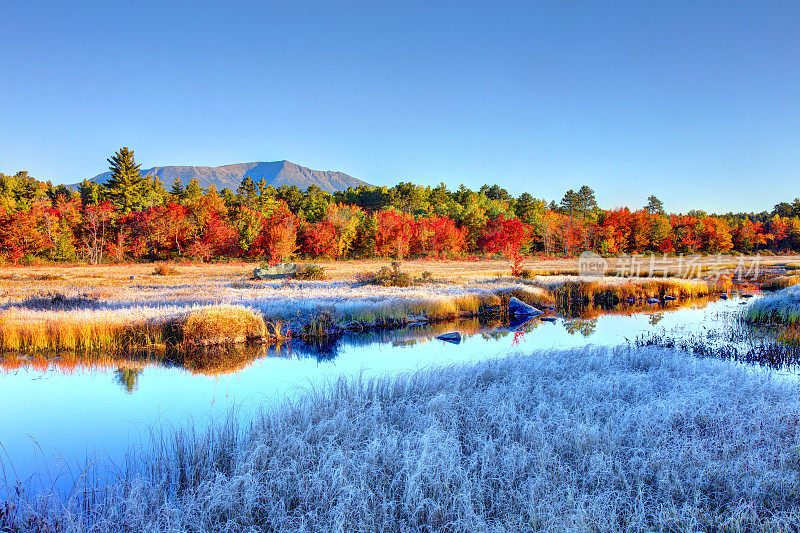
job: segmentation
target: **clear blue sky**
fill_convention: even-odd
[[[549,200],[585,183],[595,188],[600,206],[642,206],[650,193],[658,194],[669,211],[769,210],[776,202],[800,196],[800,2],[559,1],[533,2],[301,2],[46,2],[1,0],[0,11],[0,172],[28,170],[37,177],[67,184],[106,170],[105,159],[124,144],[134,149],[144,167],[175,164],[208,165],[287,159],[312,168],[340,170],[373,183],[391,185],[400,180],[476,187],[497,182],[516,194],[526,191]]]

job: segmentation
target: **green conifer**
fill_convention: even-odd
[[[135,163],[133,151],[124,147],[108,159],[112,175],[107,184],[108,192],[108,198],[117,209],[124,213],[141,209],[146,201],[149,184],[149,180],[142,176],[139,164]]]

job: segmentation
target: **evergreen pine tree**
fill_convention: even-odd
[[[173,180],[170,191],[170,195],[174,197],[178,202],[182,201],[185,197],[185,191],[180,177],[176,175]]]
[[[126,213],[139,209],[143,206],[146,201],[149,183],[147,178],[143,177],[140,170],[141,165],[135,163],[133,151],[124,146],[108,160],[112,174],[106,185],[108,189],[108,197],[116,209]]]
[[[101,184],[88,180],[83,180],[79,186],[78,190],[81,197],[81,201],[83,205],[93,205],[99,203],[100,199],[105,193],[104,188]]]
[[[203,189],[201,188],[197,179],[191,179],[187,185],[185,192],[185,196],[188,203],[200,197],[203,193]]]
[[[580,209],[580,200],[578,194],[573,189],[569,189],[564,195],[562,199],[560,204],[560,208],[562,212],[571,216],[574,217]]]
[[[257,189],[251,177],[246,175],[242,180],[236,192],[238,201],[242,205],[249,207],[253,207],[257,194]]]
[[[594,190],[587,185],[583,185],[579,190],[577,194],[578,202],[578,206],[582,220],[585,222],[588,220],[593,221],[598,210],[598,206],[596,202]]]
[[[662,201],[658,199],[655,195],[651,195],[648,199],[648,203],[645,208],[649,213],[654,214],[664,214],[664,209]]]

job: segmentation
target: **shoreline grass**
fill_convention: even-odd
[[[800,275],[788,275],[784,276],[778,276],[762,284],[761,287],[764,290],[776,291],[784,289],[794,285],[800,284]]]
[[[776,323],[792,325],[800,324],[800,286],[794,285],[776,292],[754,301],[749,305],[743,318],[748,322],[753,323]]]
[[[211,282],[207,285],[163,287],[144,285],[107,293],[85,290],[64,294],[52,290],[29,293],[0,307],[0,352],[14,351],[32,353],[45,351],[162,350],[171,346],[225,344],[241,342],[281,342],[295,333],[308,337],[327,337],[346,330],[361,331],[378,328],[397,328],[413,323],[429,323],[473,316],[504,316],[510,297],[514,296],[527,303],[542,308],[558,303],[558,309],[569,316],[578,316],[593,306],[609,309],[630,297],[640,302],[649,298],[697,298],[725,288],[703,280],[607,278],[599,281],[585,281],[572,275],[530,281],[502,278],[462,283],[425,283],[409,287],[365,286],[357,282],[325,281],[274,281],[229,283]],[[200,318],[207,316],[205,326]]]
[[[662,349],[628,347],[613,349],[590,348],[516,356],[469,365],[421,371],[392,378],[339,380],[246,423],[233,418],[217,423],[208,432],[188,428],[155,435],[151,450],[131,456],[118,481],[102,487],[83,482],[68,500],[49,494],[30,499],[14,495],[0,518],[0,529],[31,523],[42,531],[369,531],[754,531],[791,531],[800,526],[800,389],[795,381],[778,379],[773,373]]]
[[[142,350],[162,351],[169,347],[184,347],[237,343],[246,341],[277,342],[283,338],[280,324],[273,324],[272,334],[268,333],[263,317],[253,308],[229,305],[181,307],[177,306],[143,307],[119,309],[99,309],[85,308],[61,310],[42,310],[13,307],[0,311],[0,352],[38,353],[56,351],[131,353]]]

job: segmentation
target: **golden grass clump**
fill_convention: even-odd
[[[643,295],[649,298],[655,297],[662,298],[665,296],[673,296],[679,298],[694,298],[708,295],[710,290],[709,283],[703,280],[691,279],[669,278],[671,279],[656,279],[644,281],[640,284],[642,289]]]
[[[267,332],[266,324],[261,314],[247,307],[228,305],[220,305],[189,312],[181,322],[181,339],[184,344],[197,345],[210,345],[238,343],[264,339]]]
[[[723,275],[712,279],[708,281],[708,288],[710,294],[719,294],[728,293],[732,289],[733,285],[732,279],[730,275]]]

